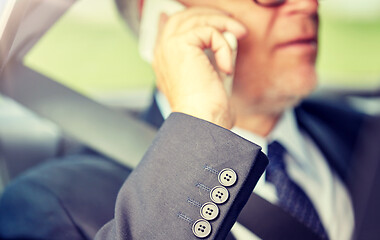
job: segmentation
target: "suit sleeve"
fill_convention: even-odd
[[[235,222],[241,210],[247,201],[255,185],[265,169],[268,162],[260,147],[236,135],[230,131],[203,120],[180,113],[172,113],[159,131],[155,140],[136,169],[130,175],[119,192],[116,204],[114,219],[107,224],[98,232],[96,239],[197,239],[197,235],[207,239],[224,239]],[[217,218],[210,220],[202,219],[201,210],[207,203],[217,207]],[[223,169],[233,170],[236,174],[235,183],[231,186],[226,186],[219,176]],[[223,203],[217,201],[216,197],[222,197]],[[223,196],[217,193],[218,188]]]

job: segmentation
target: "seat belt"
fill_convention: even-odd
[[[282,208],[269,202],[258,195],[254,193],[252,193],[248,201],[239,215],[237,221],[262,239],[279,240],[320,240],[319,236],[282,209]]]
[[[4,94],[20,103],[45,118],[53,121],[65,132],[90,147],[122,164],[131,168],[135,168],[154,138],[157,130],[129,115],[114,111],[74,91],[23,65],[22,60],[16,54],[3,64],[0,74],[0,91]],[[314,233],[281,209],[253,193],[246,206],[240,215],[238,220],[253,231],[256,235],[263,239],[275,240],[280,239],[317,239]],[[31,48],[26,39],[21,38],[18,31],[14,38],[19,37],[17,42],[11,41],[12,45],[8,46],[16,53],[25,55],[26,51],[21,44],[26,44]],[[25,16],[19,19],[18,29],[26,28],[22,19],[29,16],[27,11]],[[46,9],[40,8],[42,14],[50,12]],[[6,31],[15,31],[7,27]],[[26,7],[20,3],[19,7]],[[41,4],[41,0],[35,1]],[[50,27],[54,23],[48,23]],[[34,12],[35,17],[39,15]],[[31,38],[33,42],[36,38]]]
[[[17,61],[9,63],[1,76],[0,89],[3,94],[15,100],[41,116],[54,122],[66,133],[88,146],[124,165],[132,168],[136,167],[139,161],[143,156],[154,138],[156,130],[152,127],[138,120],[130,115],[115,111],[96,102],[54,81],[43,75],[36,72]]]
[[[74,4],[76,0],[17,0],[0,40],[0,91],[5,95],[15,100],[40,115],[58,124],[65,132],[81,142],[128,167],[135,168],[155,135],[156,130],[131,116],[128,121],[124,119],[125,115],[114,111],[42,75],[23,65],[23,58],[53,24]],[[139,136],[134,138],[123,137],[126,135]]]

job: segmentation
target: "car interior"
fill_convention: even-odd
[[[96,142],[99,136],[91,135],[93,128],[105,129],[98,134],[112,134],[111,122],[121,121],[122,116],[127,116],[126,132],[130,132],[137,128],[150,128],[139,123],[136,117],[149,105],[152,91],[154,91],[153,76],[152,70],[139,60],[139,66],[121,71],[123,59],[116,59],[114,65],[107,71],[94,77],[90,76],[80,84],[77,79],[83,78],[83,74],[91,72],[86,64],[95,69],[101,66],[107,67],[108,56],[99,54],[100,64],[91,66],[96,57],[93,43],[88,43],[92,48],[87,51],[94,55],[81,58],[78,54],[85,55],[84,45],[79,47],[69,40],[81,36],[75,34],[68,40],[59,35],[58,31],[73,30],[68,24],[79,15],[90,24],[84,25],[78,31],[88,28],[90,38],[96,38],[100,34],[107,34],[108,30],[116,31],[118,35],[127,34],[133,50],[123,49],[123,54],[129,55],[129,59],[137,59],[136,43],[132,34],[123,24],[113,1],[101,0],[98,7],[90,8],[91,1],[85,0],[80,1],[70,0],[43,1],[31,0],[27,1],[5,1],[0,9],[0,76],[0,194],[11,180],[34,167],[47,161],[58,161],[59,157],[77,152],[86,147],[90,147],[116,159],[126,153],[110,147],[102,147],[103,143]],[[324,84],[335,76],[322,73],[323,83],[315,94],[330,98],[339,99],[340,103],[352,106],[359,111],[375,116],[380,116],[380,69],[378,69],[362,79],[370,79],[362,84],[338,84],[339,80],[332,84]],[[50,51],[42,46],[61,37],[60,41],[56,46],[67,45],[62,51],[71,50],[72,58],[68,57],[67,67],[64,63],[52,59],[51,66],[44,66],[48,58],[40,57]],[[100,33],[91,33],[91,28],[103,20],[107,22],[117,21],[118,25]],[[135,157],[137,160],[154,136],[155,131],[148,129],[142,143]],[[113,87],[106,87],[103,82],[94,87],[91,81],[97,81],[98,78],[118,78]],[[127,77],[135,79],[137,83],[120,83],[123,71],[127,71]],[[102,51],[118,52],[118,48],[110,50],[113,43],[105,41]],[[87,68],[87,71],[74,75],[76,67],[69,64],[84,63],[76,68]],[[89,126],[89,133],[81,137],[77,131],[84,126]],[[88,125],[88,119],[78,120],[87,116],[89,120],[93,117],[99,119]],[[127,163],[133,167],[139,162]],[[77,119],[80,126],[73,126]],[[380,21],[376,19],[372,21],[380,25]],[[328,65],[328,62],[322,62],[321,66]],[[100,117],[106,113],[109,118]],[[112,91],[116,89],[125,89],[122,91]],[[71,110],[69,115],[65,110]],[[101,13],[107,9],[108,13]],[[351,79],[360,79],[355,76]],[[116,77],[115,72],[120,73]],[[143,78],[148,80],[141,82]]]

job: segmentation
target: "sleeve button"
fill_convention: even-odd
[[[210,220],[209,221],[213,220],[217,218],[219,214],[219,209],[216,204],[215,204],[211,202],[206,202],[208,203],[203,204],[200,210],[200,213],[202,217],[206,220]]]
[[[193,223],[192,230],[195,236],[199,238],[204,238],[208,237],[211,233],[211,226],[209,222],[203,219],[200,219]]]
[[[226,187],[227,187],[231,186],[235,184],[237,180],[237,175],[235,171],[229,168],[224,168],[218,175],[218,180],[220,184]]]
[[[228,190],[224,187],[220,186],[217,186],[213,188],[210,193],[210,197],[213,202],[217,204],[221,204],[225,203],[228,199],[229,198],[229,194]]]

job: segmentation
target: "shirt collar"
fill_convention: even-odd
[[[288,110],[283,113],[281,118],[276,126],[271,133],[268,138],[270,143],[275,140],[282,144],[290,155],[292,155],[295,160],[302,164],[303,161],[307,161],[308,157],[306,150],[305,142],[304,142],[302,134],[297,125],[295,114],[293,110]]]
[[[155,96],[154,96],[158,106],[158,108],[160,111],[164,119],[168,118],[172,111],[169,103],[166,97],[162,92],[158,91],[156,91]]]

